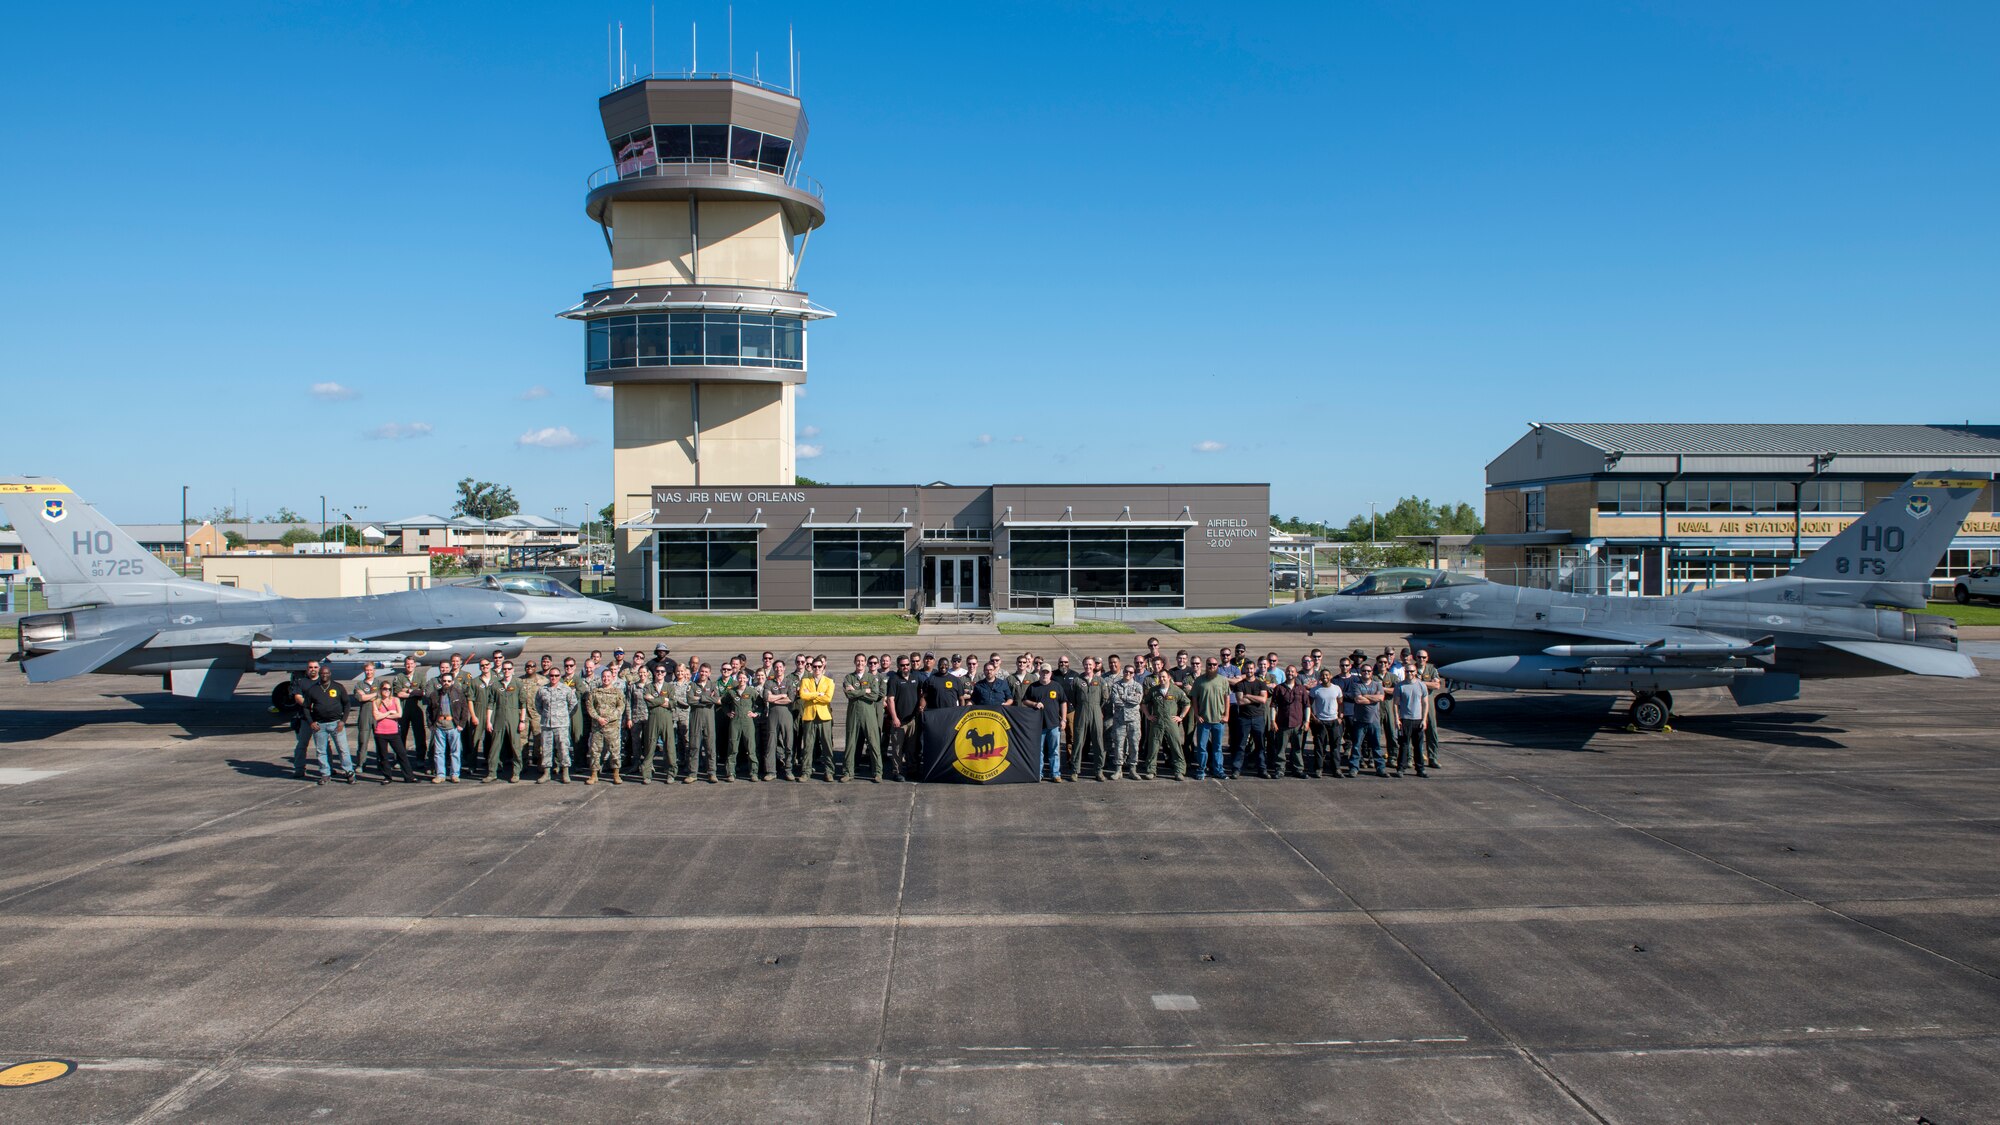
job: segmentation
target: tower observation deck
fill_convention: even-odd
[[[728,75],[639,79],[600,98],[599,107],[612,162],[589,177],[584,211],[601,228],[611,259],[611,279],[591,286],[561,317],[585,322],[585,381],[612,388],[614,517],[619,524],[644,522],[655,486],[789,486],[795,483],[795,395],[807,377],[807,325],[835,314],[813,303],[797,281],[810,233],[825,222],[823,190],[800,170],[808,132],[808,119],[798,97],[754,81]],[[638,530],[620,536],[618,567],[621,590],[642,565],[636,556],[648,539]]]

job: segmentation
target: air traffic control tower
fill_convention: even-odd
[[[795,482],[795,395],[807,377],[807,324],[834,314],[810,302],[797,280],[809,234],[824,222],[823,192],[799,170],[809,129],[802,103],[786,90],[732,76],[689,76],[639,79],[600,98],[599,110],[613,163],[591,175],[584,208],[601,229],[611,258],[611,279],[593,287],[562,316],[586,323],[586,382],[612,388],[614,519],[620,526],[617,572],[621,596],[638,597],[650,560],[639,554],[651,541],[644,525],[655,486],[682,486],[694,491],[724,486],[792,486]]]

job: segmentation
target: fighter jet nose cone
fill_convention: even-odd
[[[616,609],[616,623],[614,627],[620,631],[641,631],[663,629],[674,625],[672,621],[642,610],[619,605]]]
[[[1270,629],[1277,623],[1281,615],[1281,611],[1270,609],[1251,613],[1233,620],[1230,624],[1239,628],[1258,630]]]

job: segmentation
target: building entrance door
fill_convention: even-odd
[[[1639,596],[1641,592],[1641,556],[1637,554],[1610,554],[1607,560],[1605,594],[1613,596]]]
[[[933,572],[933,607],[947,609],[973,609],[980,605],[980,577],[979,556],[934,556],[932,560]]]

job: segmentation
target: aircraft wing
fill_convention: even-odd
[[[1977,678],[1979,673],[1972,660],[1960,652],[1926,646],[1877,641],[1821,640],[1821,644],[1918,675],[1957,678]]]
[[[23,669],[30,683],[46,683],[92,672],[127,652],[139,647],[157,634],[150,626],[119,631],[30,658],[22,665]]]

